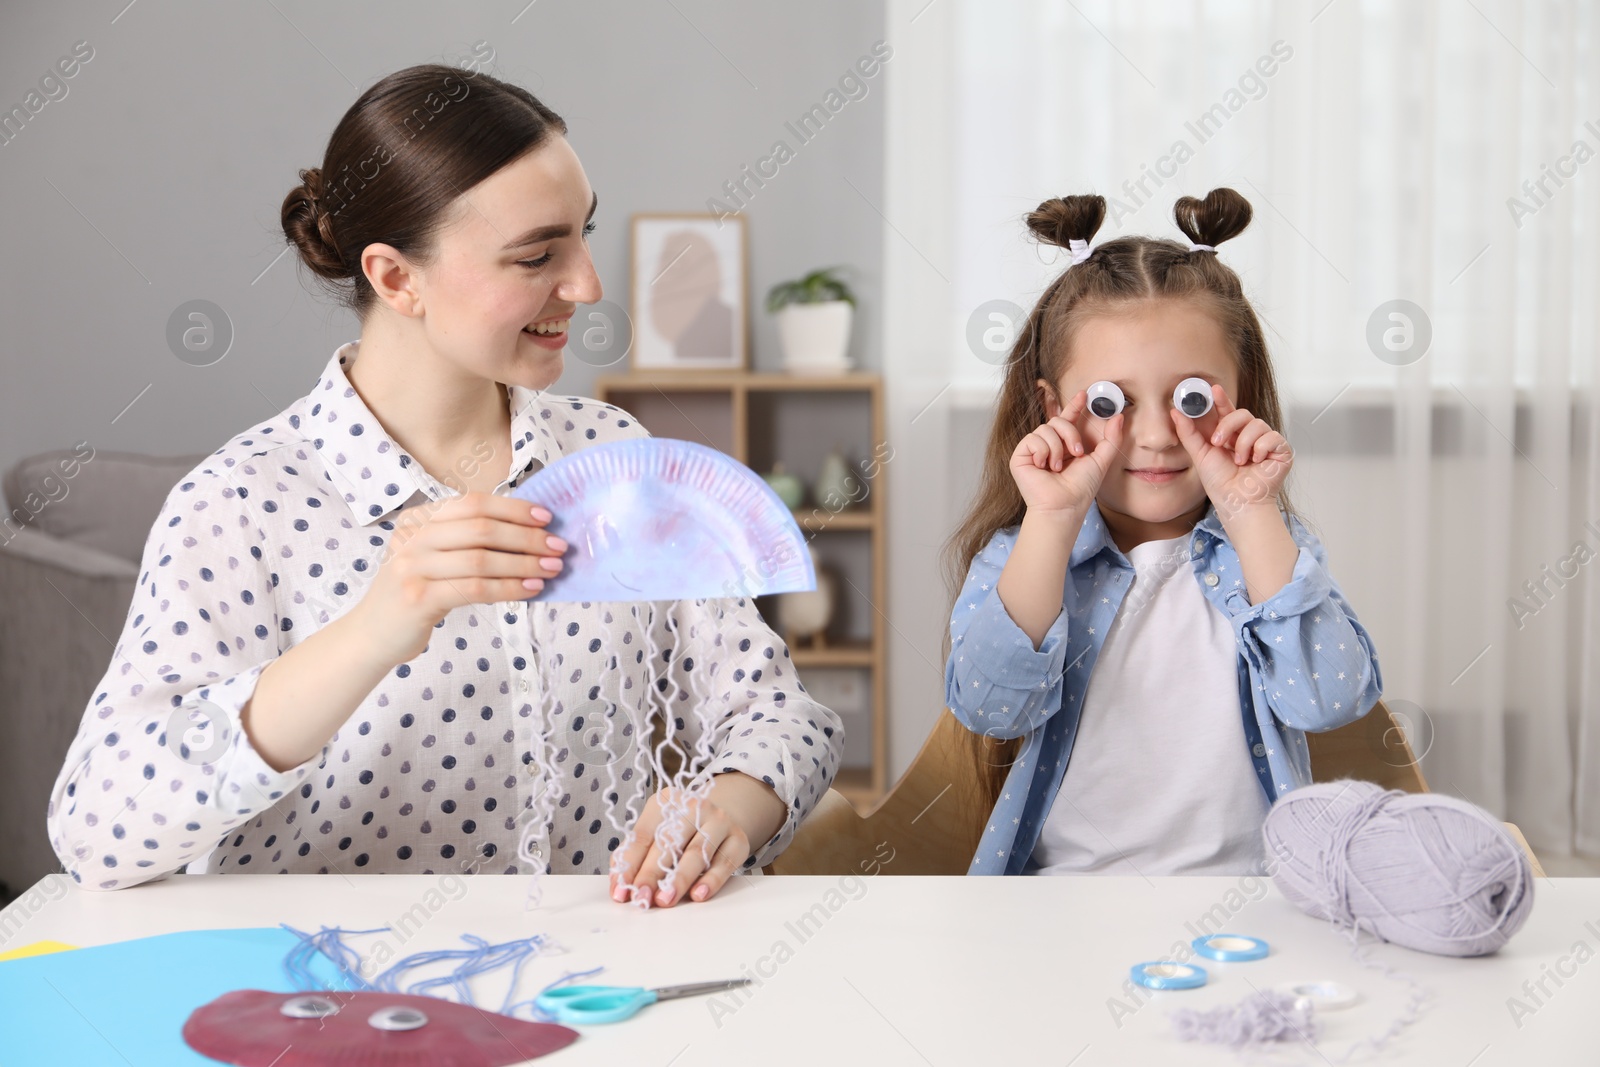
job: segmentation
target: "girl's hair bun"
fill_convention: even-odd
[[[1066,248],[1071,240],[1090,241],[1103,223],[1107,205],[1105,198],[1099,195],[1074,195],[1045,200],[1025,218],[1027,227],[1039,241]]]
[[[1174,218],[1179,228],[1193,243],[1215,246],[1238,235],[1247,227],[1252,218],[1251,204],[1234,189],[1223,187],[1211,190],[1203,199],[1182,196],[1174,205]]]
[[[343,279],[351,276],[350,268],[339,251],[333,236],[332,219],[323,196],[324,188],[322,171],[314,167],[299,171],[301,183],[286,196],[281,209],[281,224],[286,237],[295,245],[306,265],[318,275],[332,279]]]

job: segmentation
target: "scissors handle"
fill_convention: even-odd
[[[561,1022],[583,1024],[610,1023],[630,1018],[642,1008],[658,1000],[655,992],[641,987],[575,985],[556,988],[537,997],[535,1003],[537,1007],[553,1015]]]

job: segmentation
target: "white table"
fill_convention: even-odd
[[[603,876],[547,877],[541,907],[525,911],[529,878],[507,876],[230,876],[184,876],[110,893],[80,891],[63,875],[47,878],[0,916],[0,950],[48,938],[82,946],[186,929],[269,926],[368,928],[391,924],[419,903],[426,919],[396,953],[459,946],[462,932],[498,940],[546,933],[567,950],[529,963],[522,987],[529,993],[566,972],[606,965],[596,983],[662,985],[765,973],[741,1007],[701,998],[656,1004],[625,1023],[585,1028],[577,1043],[536,1063],[624,1063],[653,1067],[724,1064],[890,1065],[1051,1064],[1056,1065],[1237,1064],[1227,1050],[1176,1042],[1164,1018],[1171,1007],[1231,1005],[1255,987],[1304,978],[1336,979],[1363,992],[1361,1005],[1326,1015],[1321,1049],[1331,1060],[1356,1039],[1381,1032],[1395,1016],[1407,987],[1359,966],[1335,931],[1294,909],[1268,882],[1229,878],[1111,878],[741,877],[709,903],[643,911],[609,901]],[[1576,944],[1600,954],[1600,879],[1540,879],[1532,917],[1504,950],[1491,957],[1452,960],[1380,944],[1372,955],[1425,982],[1438,993],[1434,1008],[1379,1062],[1484,1067],[1498,1064],[1600,1064],[1600,962],[1575,963]],[[1118,1023],[1107,1003],[1116,997],[1133,1010],[1123,986],[1130,964],[1163,956],[1219,905],[1229,931],[1264,938],[1274,951],[1265,961],[1207,965],[1211,981],[1201,990],[1159,993]],[[1543,977],[1549,996],[1517,1025],[1507,1003]],[[1322,1055],[1302,1047],[1282,1062],[1323,1064]]]

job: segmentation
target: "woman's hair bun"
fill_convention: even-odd
[[[1174,205],[1174,218],[1179,228],[1194,243],[1215,246],[1238,235],[1247,227],[1252,218],[1252,209],[1249,201],[1232,188],[1222,187],[1210,191],[1204,198],[1182,197]]]
[[[1028,214],[1025,221],[1028,228],[1039,241],[1066,248],[1071,240],[1090,241],[1103,223],[1107,206],[1105,198],[1099,195],[1074,195],[1046,200]]]
[[[313,167],[299,171],[301,183],[286,196],[281,209],[281,224],[287,240],[297,247],[303,262],[318,275],[332,279],[343,279],[351,276],[350,268],[338,250],[333,234],[331,217],[323,199],[323,177],[320,168]]]

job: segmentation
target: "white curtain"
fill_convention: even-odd
[[[1025,240],[1020,215],[1048,196],[1095,191],[1115,200],[1100,240],[1126,232],[1182,237],[1170,219],[1173,200],[1228,184],[1252,200],[1256,221],[1220,253],[1241,275],[1268,330],[1297,457],[1292,498],[1328,546],[1332,571],[1377,642],[1387,701],[1402,716],[1432,789],[1465,797],[1520,825],[1537,850],[1600,856],[1600,434],[1596,434],[1596,298],[1600,277],[1600,120],[1595,5],[1317,0],[1305,3],[952,0],[945,9],[890,3],[890,31],[911,47],[945,51],[949,84],[897,104],[891,122],[949,125],[949,180],[916,186],[918,211],[949,210],[949,259],[889,257],[949,296],[947,426],[968,435],[950,453],[972,455],[999,370],[968,347],[969,313],[994,299],[1029,307],[1060,266]],[[952,514],[964,504],[970,469],[947,501]],[[888,220],[895,224],[896,164],[891,158]],[[889,246],[914,232],[902,221]]]

